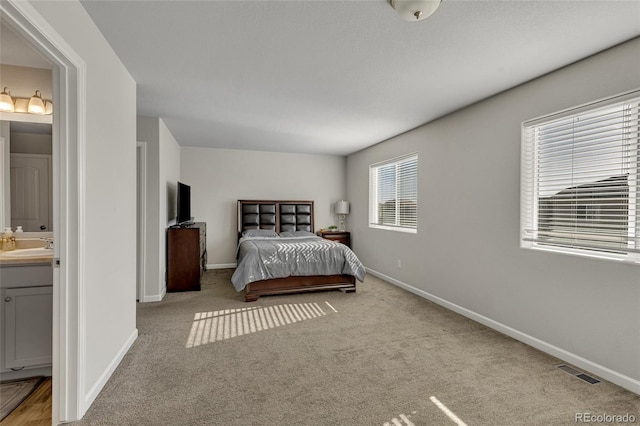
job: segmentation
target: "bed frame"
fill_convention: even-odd
[[[278,232],[287,231],[305,231],[314,232],[314,201],[263,200],[237,200],[237,222],[238,240],[243,231],[251,229],[266,229]],[[256,301],[260,296],[337,289],[347,292],[356,292],[355,276],[349,275],[330,275],[328,276],[293,276],[252,282],[245,287],[244,293],[246,302]]]

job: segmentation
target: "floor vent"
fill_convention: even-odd
[[[569,374],[578,378],[591,384],[595,384],[601,381],[584,373],[569,366],[565,364],[562,364],[555,367]]]
[[[579,374],[575,377],[577,377],[591,384],[595,384],[600,382],[599,380],[586,374],[582,373],[583,374]]]

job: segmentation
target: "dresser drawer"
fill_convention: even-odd
[[[345,231],[331,232],[320,231],[319,234],[322,238],[338,242],[350,247],[351,243],[350,232]]]

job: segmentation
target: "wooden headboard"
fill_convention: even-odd
[[[255,229],[262,229],[273,230],[277,232],[286,231],[305,231],[314,232],[314,201],[268,200],[238,200],[237,205],[237,229],[239,237],[244,230]]]

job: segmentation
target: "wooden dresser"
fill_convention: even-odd
[[[168,228],[167,233],[167,292],[192,291],[199,291],[201,287],[201,277],[206,268],[207,259],[206,248],[206,222],[197,222],[186,226],[173,226]]]

